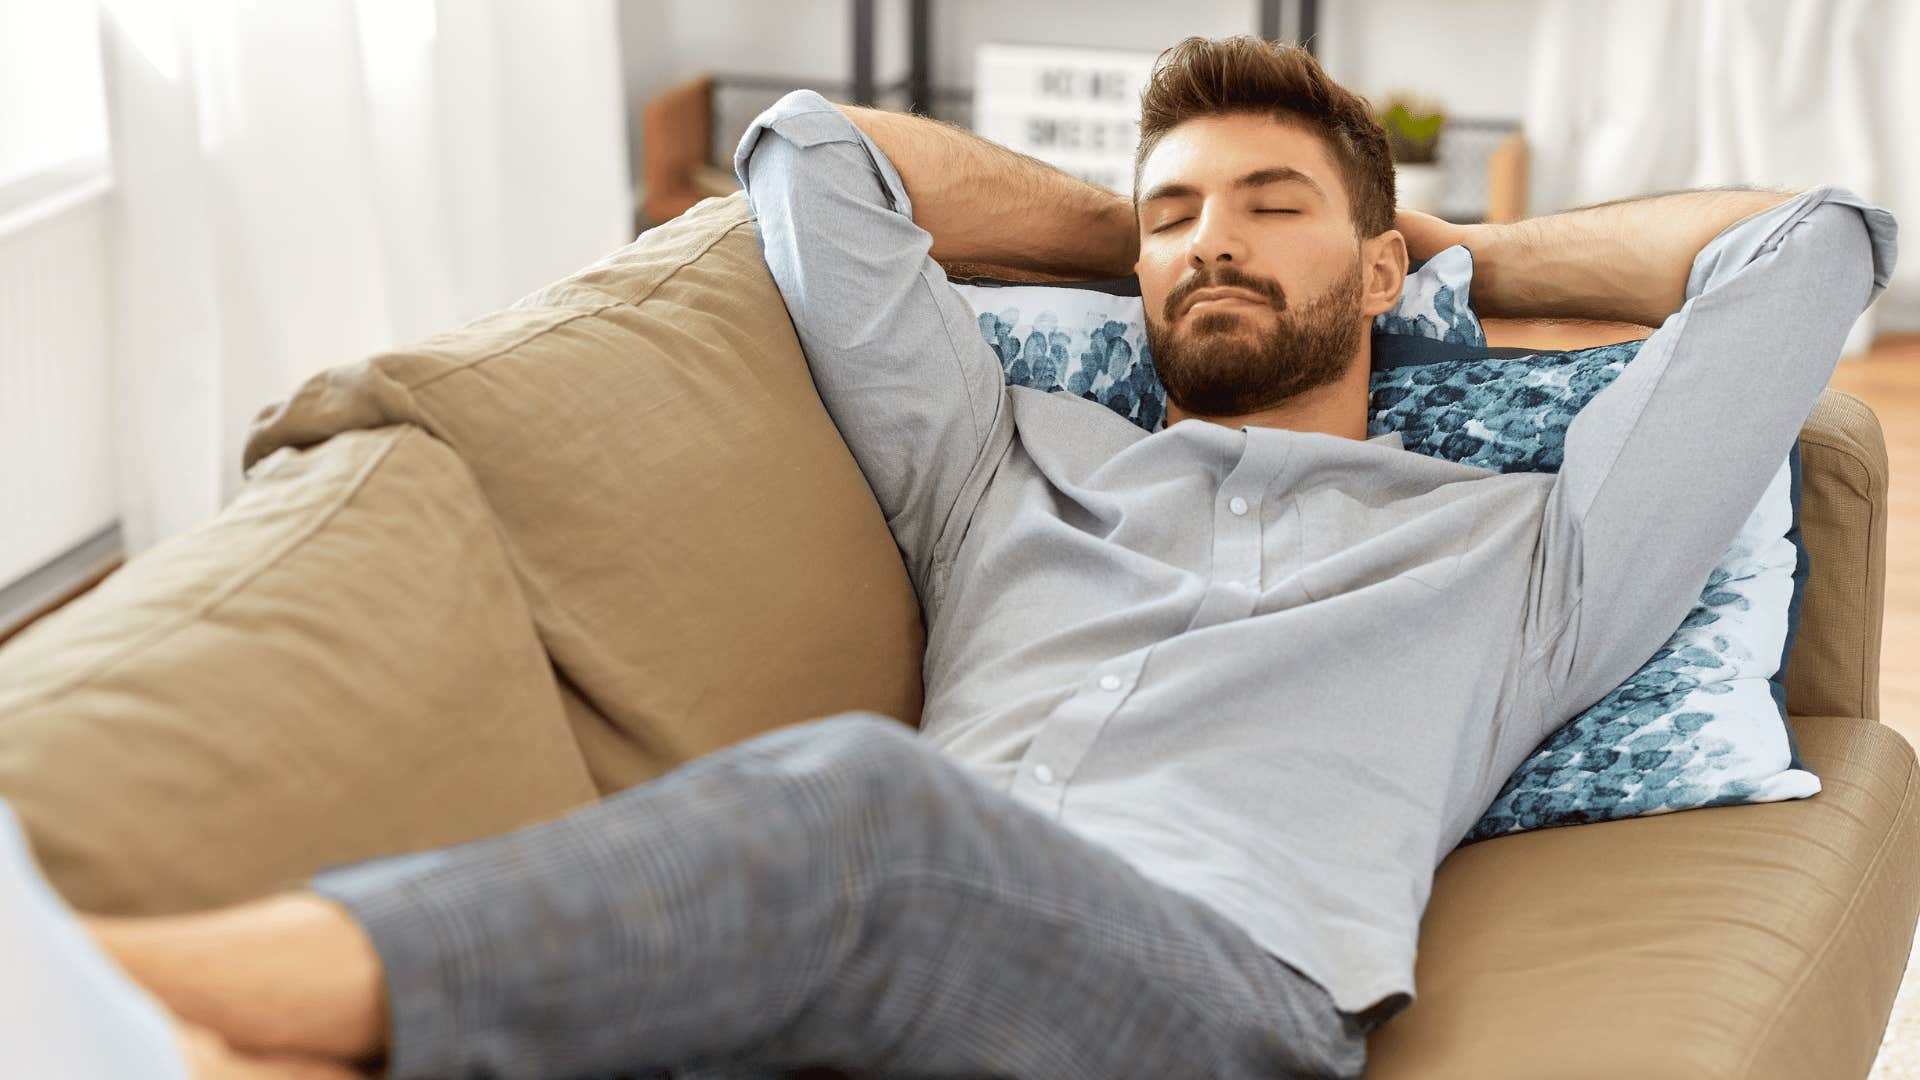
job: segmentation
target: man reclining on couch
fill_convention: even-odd
[[[922,730],[859,712],[784,728],[715,753],[553,824],[446,850],[322,873],[310,891],[198,916],[91,923],[89,938],[36,878],[16,834],[0,857],[0,931],[13,969],[36,972],[33,996],[0,1012],[0,1042],[35,1075],[181,1076],[164,1018],[93,944],[172,1011],[198,1075],[316,1075],[385,1055],[395,1076],[741,1075],[818,1062],[858,1073],[1043,1077],[1360,1076],[1368,1032],[1411,1003],[1416,936],[1435,868],[1541,738],[1612,689],[1668,637],[1795,440],[1859,311],[1884,288],[1893,264],[1893,220],[1845,192],[1709,191],[1650,197],[1507,226],[1459,227],[1395,211],[1387,142],[1365,106],[1299,50],[1246,38],[1184,41],[1163,56],[1144,99],[1134,201],[1090,187],[945,124],[788,94],[748,129],[734,162],[822,399],[878,497],[923,605],[928,631]],[[1573,423],[1561,472],[1501,474],[1402,451],[1395,435],[1366,439],[1370,321],[1398,298],[1408,260],[1458,242],[1474,251],[1479,306],[1492,315],[1591,317],[1661,326],[1632,363]],[[1081,397],[1012,388],[935,258],[1139,276],[1169,423],[1151,435]]]

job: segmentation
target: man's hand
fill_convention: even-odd
[[[1465,227],[1423,212],[1403,209],[1396,212],[1394,228],[1403,235],[1410,258],[1424,260],[1451,246],[1467,243],[1469,235]]]
[[[1456,226],[1474,257],[1473,299],[1483,317],[1581,319],[1625,322],[1657,328],[1684,303],[1686,285],[1694,259],[1709,241],[1737,222],[1789,200],[1795,194],[1748,189],[1709,189],[1656,195],[1588,207],[1513,223]]]

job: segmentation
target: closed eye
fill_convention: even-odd
[[[1288,208],[1257,208],[1255,213],[1272,214],[1300,214],[1301,210]],[[1163,224],[1151,230],[1152,233],[1162,232],[1191,219],[1183,217]]]

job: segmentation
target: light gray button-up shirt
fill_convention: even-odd
[[[1538,742],[1633,673],[1681,623],[1717,560],[1778,469],[1829,377],[1855,316],[1887,286],[1895,256],[1893,217],[1844,191],[1821,187],[1726,230],[1695,258],[1682,307],[1571,424],[1561,472],[1503,474],[1403,451],[1396,435],[1366,440],[1187,419],[1152,434],[1082,397],[1009,386],[968,305],[932,258],[899,174],[875,143],[817,92],[786,95],[748,128],[733,162],[822,400],[866,476],[903,554],[928,629],[922,737],[1025,805],[1123,856],[1147,877],[1205,901],[1329,990],[1339,1008],[1378,1022],[1412,1001],[1416,936],[1435,870]]]

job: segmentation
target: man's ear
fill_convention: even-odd
[[[1369,319],[1391,309],[1399,300],[1405,281],[1409,259],[1404,237],[1397,229],[1389,229],[1376,236],[1362,240],[1360,250],[1363,289],[1362,308]]]

